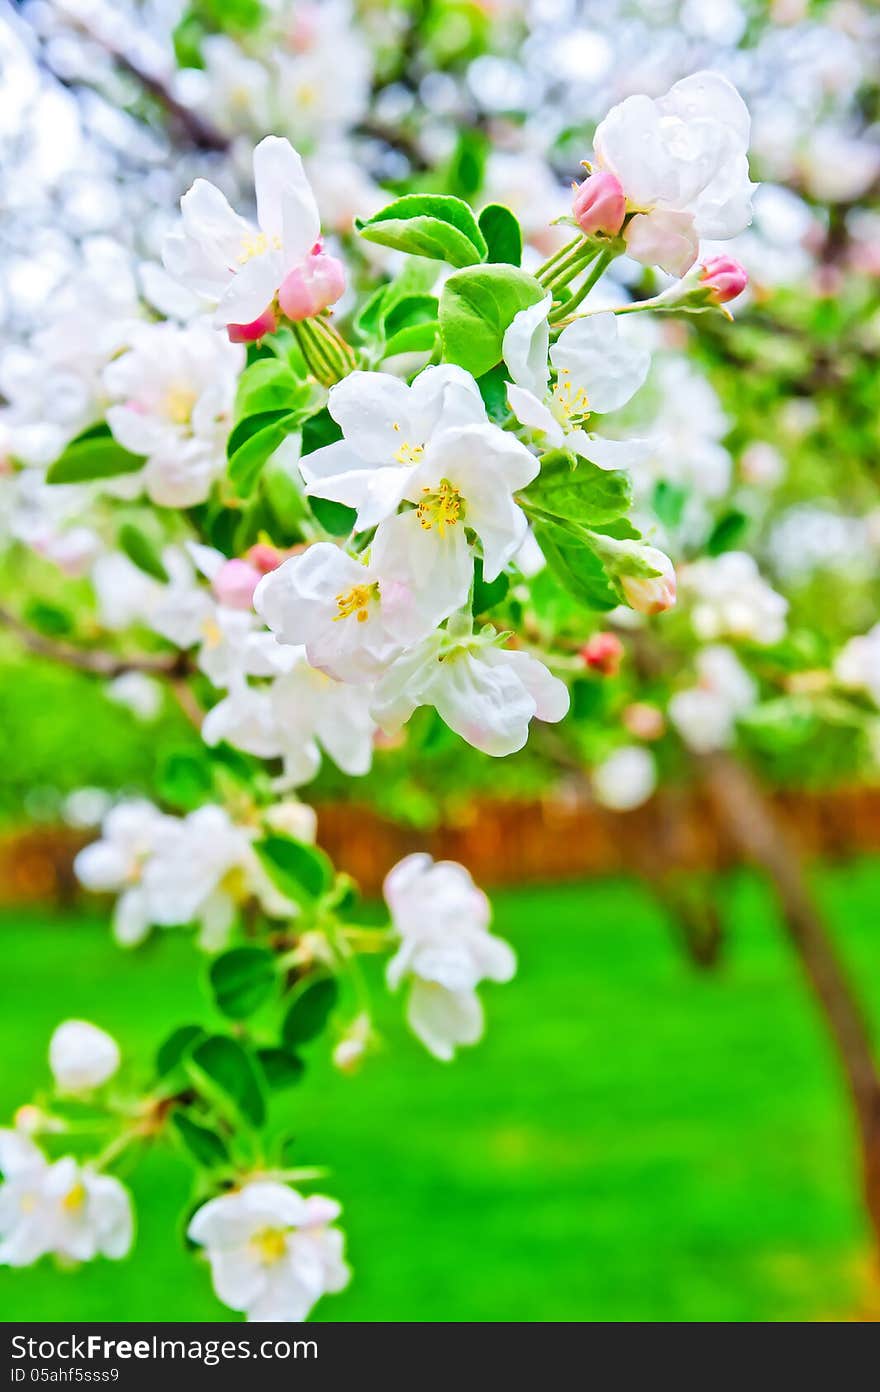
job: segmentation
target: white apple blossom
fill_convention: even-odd
[[[50,1165],[35,1144],[19,1133],[0,1130],[0,1169],[5,1180],[0,1185],[0,1265],[25,1266],[50,1253],[72,1261],[89,1261],[100,1255],[116,1260],[128,1254],[133,1238],[133,1217],[129,1193],[119,1181],[65,1157]]]
[[[137,325],[130,336],[128,349],[106,366],[102,379],[107,396],[116,403],[107,409],[107,421],[117,440],[128,450],[147,458],[141,478],[148,497],[160,507],[188,507],[203,501],[226,466],[225,445],[230,426],[238,375],[245,363],[245,350],[202,321],[181,328],[169,322]]]
[[[724,241],[743,231],[750,221],[752,187],[748,171],[749,113],[733,84],[716,72],[702,71],[682,79],[657,101],[642,95],[633,95],[612,109],[596,129],[594,148],[597,167],[614,173],[623,188],[631,218],[623,232],[629,254],[645,265],[658,265],[671,274],[681,276],[697,261],[700,237]]]
[[[880,705],[880,624],[876,624],[868,633],[854,637],[847,642],[838,655],[834,665],[834,671],[838,680],[843,686],[853,689],[861,689],[867,692],[875,703]]]
[[[592,772],[592,786],[597,801],[607,808],[616,811],[627,811],[635,809],[649,799],[655,790],[657,779],[656,765],[652,754],[642,747],[633,745],[619,748],[599,764]]]
[[[703,754],[730,747],[733,742],[737,718],[754,705],[758,694],[757,686],[731,649],[722,645],[711,645],[697,653],[696,664],[698,681],[696,686],[674,693],[669,702],[668,711],[670,719],[686,745],[695,752]]]
[[[167,236],[162,256],[167,270],[214,309],[215,326],[249,325],[266,311],[288,274],[303,264],[320,237],[318,208],[303,169],[301,157],[285,139],[269,135],[255,147],[253,159],[257,214],[257,227],[235,213],[220,190],[204,179],[197,179],[181,201],[182,228]]]
[[[476,1043],[483,1033],[483,1011],[475,988],[483,980],[510,981],[517,967],[514,952],[506,942],[489,933],[490,906],[486,897],[474,884],[466,868],[452,861],[435,862],[425,852],[407,856],[389,872],[382,889],[401,945],[387,966],[387,981],[393,991],[405,980],[411,981],[406,1018],[412,1030],[434,1056],[445,1061],[452,1059],[456,1046]]]
[[[292,786],[308,781],[317,772],[322,748],[340,769],[351,776],[360,776],[368,772],[371,766],[376,725],[370,713],[371,691],[336,681],[310,665],[303,650],[296,650],[296,660],[291,670],[274,681],[271,691],[272,708],[279,728],[285,783]]]
[[[341,1211],[338,1202],[320,1195],[305,1196],[280,1183],[256,1178],[237,1191],[210,1200],[197,1210],[188,1227],[188,1238],[204,1248],[210,1264],[213,1283],[218,1298],[233,1309],[245,1312],[249,1321],[303,1321],[322,1295],[343,1290],[351,1275],[343,1258],[344,1235],[334,1224]]]
[[[111,701],[130,710],[140,722],[149,723],[156,719],[161,710],[164,698],[164,689],[162,683],[142,672],[130,671],[123,674],[107,683],[105,693]]]
[[[292,6],[277,27],[278,37],[271,50],[271,61],[276,79],[276,129],[285,129],[291,137],[314,143],[346,132],[368,112],[371,98],[372,55],[348,0],[307,0]]]
[[[704,642],[726,637],[750,640],[765,646],[781,640],[786,630],[787,601],[764,580],[753,557],[744,552],[730,551],[715,557],[706,557],[685,568],[681,576],[682,589],[692,598],[691,622],[697,636]]]
[[[120,1051],[117,1043],[107,1032],[86,1021],[72,1019],[64,1022],[56,1028],[49,1043],[49,1063],[56,1084],[62,1092],[75,1093],[97,1087],[108,1080],[119,1069]]]
[[[262,578],[254,596],[255,608],[281,643],[305,647],[308,663],[340,681],[359,682],[373,681],[404,648],[424,637],[466,600],[470,579],[449,535],[440,539],[427,567],[420,564],[423,554],[414,539],[419,524],[404,515],[389,519],[379,530],[368,553],[357,559],[331,543],[317,543]]]
[[[731,425],[723,410],[716,392],[704,376],[683,356],[664,355],[655,362],[645,395],[656,399],[656,412],[650,420],[651,443],[633,469],[634,486],[640,495],[648,494],[659,480],[685,487],[700,498],[715,499],[723,496],[729,486],[732,467],[731,457],[722,442]]]
[[[620,336],[618,322],[613,313],[600,313],[578,318],[564,329],[551,349],[547,317],[553,300],[550,294],[541,301],[517,313],[505,333],[502,346],[504,359],[513,379],[508,388],[508,401],[518,421],[543,435],[542,444],[549,448],[567,447],[604,469],[628,468],[641,459],[647,447],[643,441],[606,439],[588,432],[584,427],[591,414],[611,412],[623,406],[644,383],[650,366],[650,353]],[[548,365],[548,353],[556,378],[551,387]]]
[[[516,752],[527,743],[530,720],[534,718],[550,722],[561,721],[570,706],[567,687],[530,654],[499,647],[482,637],[458,639],[445,633],[436,633],[397,659],[376,683],[371,712],[381,728],[391,735],[401,728],[419,705],[433,705],[447,725],[471,745],[494,757]]]
[[[102,837],[79,852],[74,861],[74,871],[84,887],[92,891],[118,894],[113,920],[113,930],[118,942],[128,945],[141,941],[148,932],[152,921],[150,903],[143,884],[144,870],[154,852],[160,835],[168,823],[175,827],[175,819],[166,817],[149,801],[136,799],[121,802],[106,815],[102,824]]]
[[[270,74],[265,63],[244,53],[240,44],[224,33],[206,35],[199,46],[204,68],[197,72],[183,72],[178,78],[182,99],[187,99],[223,133],[233,135],[245,133],[256,137],[273,128],[272,87]]]

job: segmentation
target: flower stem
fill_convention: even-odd
[[[558,324],[562,321],[568,322],[571,311],[578,307],[593,288],[607,267],[614,258],[614,253],[607,250],[601,253],[581,286],[571,298],[552,309],[548,317],[551,325]]]
[[[549,272],[557,267],[558,263],[577,248],[583,244],[583,237],[579,234],[544,262],[535,273],[536,279],[543,283]]]

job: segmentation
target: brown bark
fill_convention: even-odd
[[[735,846],[769,875],[777,894],[786,930],[823,1012],[841,1064],[855,1110],[861,1153],[865,1203],[876,1241],[880,1246],[880,1080],[870,1030],[860,1003],[838,956],[809,888],[798,852],[750,771],[726,755],[715,755],[702,760],[702,776],[720,824],[725,828]]]

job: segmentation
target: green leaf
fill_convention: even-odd
[[[543,299],[545,292],[538,281],[524,271],[508,265],[496,264],[469,268],[451,276],[444,284],[440,299],[439,318],[445,359],[463,367],[477,377],[486,373],[501,360],[503,335],[518,312]]]
[[[159,1047],[156,1057],[156,1071],[159,1077],[164,1077],[175,1069],[188,1055],[197,1042],[206,1037],[206,1032],[201,1025],[185,1025],[174,1030]]]
[[[239,422],[230,435],[227,445],[227,455],[229,462],[228,475],[239,497],[244,497],[250,493],[266,461],[299,426],[299,414],[284,407],[250,416]]]
[[[402,353],[433,352],[439,337],[440,328],[439,322],[435,321],[411,325],[403,328],[386,341],[382,354],[383,359]]]
[[[205,758],[187,750],[173,750],[164,756],[160,764],[157,779],[157,786],[160,797],[175,808],[190,811],[210,800],[214,792],[213,780],[210,767]]]
[[[668,528],[677,528],[681,521],[689,494],[687,489],[666,480],[660,480],[656,485],[653,496],[653,509],[660,521]]]
[[[487,244],[486,262],[491,263],[506,263],[519,268],[522,256],[522,234],[519,222],[511,210],[502,204],[490,204],[483,209],[479,216],[479,225]]]
[[[338,985],[335,978],[328,976],[306,982],[299,987],[283,1021],[282,1034],[285,1044],[290,1047],[296,1047],[311,1040],[321,1033],[338,999]]]
[[[746,514],[737,509],[732,509],[718,519],[706,543],[706,553],[712,556],[716,556],[727,550],[735,549],[741,542],[749,520]]]
[[[357,515],[355,510],[333,500],[314,497],[309,500],[313,515],[322,527],[332,536],[347,536],[352,532]]]
[[[443,261],[456,267],[470,266],[480,262],[486,254],[486,242],[472,211],[466,203],[452,195],[436,194],[409,194],[397,199],[367,221],[356,220],[358,231],[366,239],[410,254]]]
[[[260,1077],[255,1063],[249,1053],[235,1040],[227,1036],[213,1035],[199,1043],[190,1056],[189,1067],[201,1087],[206,1079],[212,1091],[216,1091],[233,1104],[236,1110],[255,1126],[260,1126],[265,1118],[265,1104]]]
[[[194,1121],[183,1111],[177,1110],[172,1113],[171,1121],[185,1147],[199,1164],[209,1167],[225,1166],[230,1164],[230,1155],[225,1143],[217,1132]]]
[[[279,459],[270,459],[266,464],[261,475],[261,485],[266,503],[271,512],[274,525],[269,528],[274,541],[285,545],[301,538],[301,525],[309,514],[309,505],[303,494],[302,485],[294,478],[290,469]]]
[[[473,198],[478,192],[484,180],[486,162],[490,149],[490,139],[484,131],[477,128],[465,128],[461,132],[449,163],[443,183],[447,190],[456,196],[464,199]]]
[[[383,317],[383,326],[386,337],[392,337],[403,329],[417,325],[435,323],[437,319],[438,301],[434,295],[420,293],[405,296],[392,302]]]
[[[566,591],[581,603],[592,609],[606,611],[617,607],[621,601],[620,595],[610,582],[602,563],[588,544],[553,524],[544,522],[534,525],[535,536],[553,574]]]
[[[277,410],[293,410],[301,404],[303,396],[303,386],[287,363],[272,356],[257,360],[243,372],[238,382],[235,405],[235,418],[237,422],[251,416]]]
[[[134,454],[122,447],[114,438],[106,426],[91,429],[72,441],[47,471],[46,481],[51,484],[64,484],[84,482],[127,474],[142,469],[146,461],[144,456]]]
[[[158,549],[150,538],[140,529],[131,523],[125,523],[120,527],[117,540],[121,549],[141,571],[163,583],[168,583],[170,578],[162,560]]]
[[[295,1054],[283,1048],[266,1048],[258,1051],[258,1058],[269,1088],[273,1090],[285,1089],[300,1082],[305,1070],[304,1062]]]
[[[316,847],[292,838],[277,836],[270,836],[256,843],[254,847],[269,877],[285,897],[299,904],[310,904],[326,893],[333,881],[333,867],[325,854]]]
[[[540,475],[518,496],[527,511],[534,509],[543,515],[592,526],[612,522],[626,513],[632,504],[632,488],[627,475],[621,472],[605,470],[562,449],[556,449],[542,455]]]
[[[211,963],[209,977],[216,1005],[223,1014],[232,1019],[245,1019],[254,1013],[272,993],[277,981],[276,961],[272,951],[258,946],[241,946],[226,951]]]
[[[475,567],[472,606],[472,612],[476,617],[487,612],[504,599],[509,589],[509,578],[503,571],[491,582],[485,582],[483,575],[483,567],[482,560],[478,558],[475,562]]]
[[[343,434],[342,429],[333,418],[325,406],[305,420],[302,427],[302,445],[301,452],[304,456],[341,439]]]

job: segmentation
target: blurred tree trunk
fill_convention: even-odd
[[[876,1241],[880,1247],[880,1080],[871,1035],[862,1007],[846,975],[807,883],[800,857],[772,806],[749,771],[729,756],[715,755],[700,760],[703,779],[721,827],[734,846],[767,873],[774,884],[787,932],[821,1007],[841,1061],[856,1114],[861,1151],[864,1198]]]

